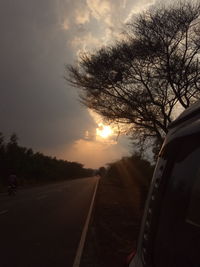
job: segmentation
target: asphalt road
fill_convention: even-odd
[[[79,179],[61,183],[23,190],[19,190],[15,196],[8,196],[4,194],[0,194],[0,267],[72,267],[80,239],[84,224],[86,220],[96,183],[98,178],[92,177],[90,178]]]

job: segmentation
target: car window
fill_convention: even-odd
[[[163,192],[163,196],[161,201],[159,217],[157,223],[157,227],[154,240],[153,261],[155,267],[195,267],[200,266],[200,259],[199,255],[200,249],[200,136],[195,136],[186,138],[176,143],[176,148],[174,145],[168,152],[167,156],[170,161],[170,156],[174,158],[172,163],[170,173],[164,178],[168,180],[165,184],[165,188]]]

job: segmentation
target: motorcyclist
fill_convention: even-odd
[[[15,173],[14,172],[10,172],[12,173],[8,176],[8,190],[9,194],[11,194],[15,193],[15,191],[17,187],[17,177]]]

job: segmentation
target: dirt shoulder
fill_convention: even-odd
[[[139,196],[130,196],[130,187],[117,184],[105,178],[101,178],[97,192],[94,211],[90,225],[84,250],[83,253],[80,267],[112,267],[110,266],[120,267],[124,266],[125,260],[127,256],[136,246],[136,242],[139,230],[141,214],[135,207],[134,199],[137,200]]]

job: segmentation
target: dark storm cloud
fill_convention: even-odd
[[[61,29],[60,22],[60,1],[50,0],[30,1],[32,0],[21,0],[15,1],[5,0],[0,2],[0,35],[1,39],[0,48],[1,61],[0,68],[0,131],[6,134],[13,132],[18,134],[22,144],[38,149],[41,147],[54,147],[71,142],[82,137],[85,130],[94,126],[92,120],[85,109],[81,108],[75,92],[67,86],[63,78],[64,63],[72,62],[72,53],[67,45],[68,39],[65,31]]]

